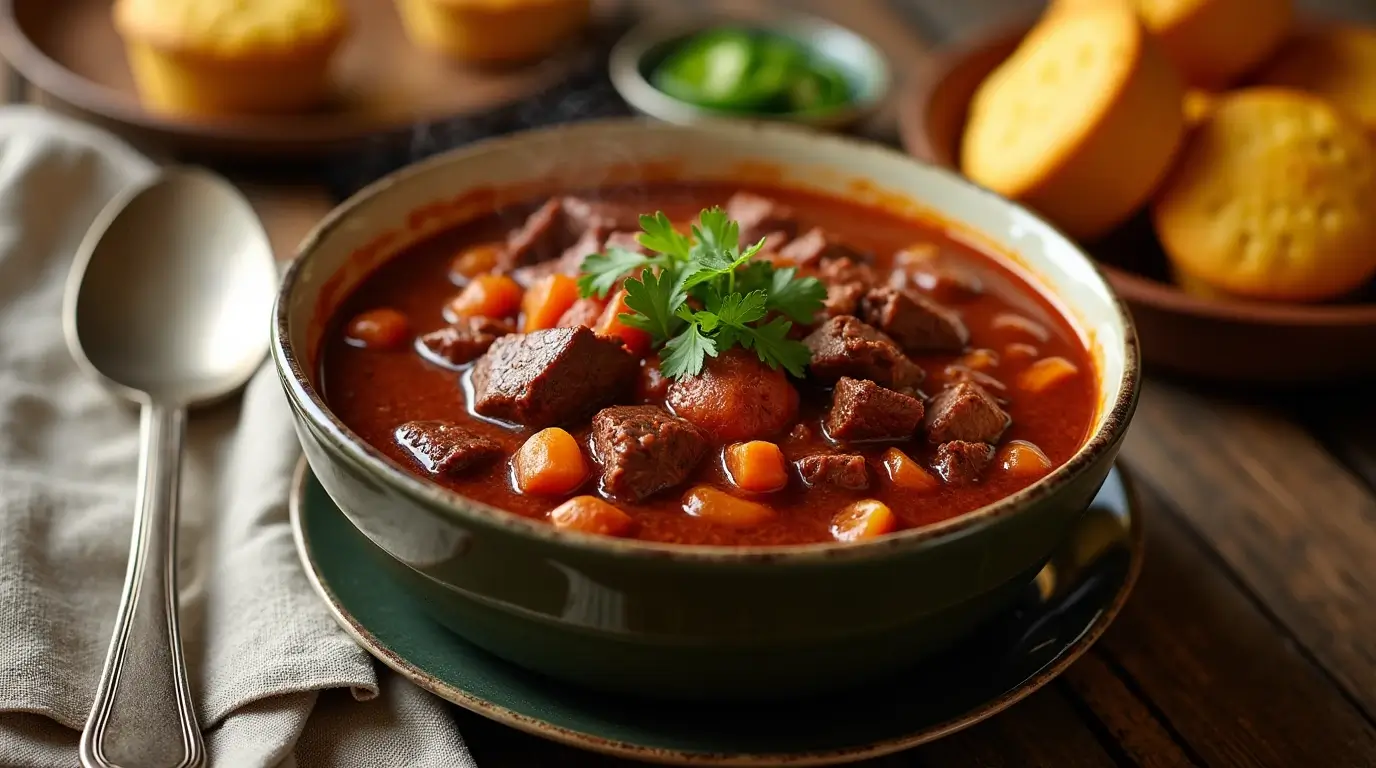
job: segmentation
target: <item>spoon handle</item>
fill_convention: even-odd
[[[184,408],[145,403],[141,416],[141,445],[137,511],[133,531],[129,563],[113,636],[89,718],[80,739],[80,757],[83,768],[195,768],[204,765],[204,746],[191,697],[179,630],[176,579],[176,540],[180,463],[185,416]]]

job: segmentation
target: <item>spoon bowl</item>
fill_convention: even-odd
[[[194,169],[170,169],[110,207],[92,229],[69,283],[67,339],[80,364],[129,399],[141,401],[148,397],[185,407],[221,398],[238,389],[266,357],[268,338],[265,327],[275,289],[276,274],[268,238],[249,203],[234,187],[211,173]]]
[[[207,171],[171,168],[111,203],[96,220],[79,249],[65,296],[64,329],[72,355],[83,369],[119,395],[142,404],[138,497],[128,568],[112,638],[91,711],[81,736],[79,754],[83,768],[201,767],[205,751],[191,696],[179,629],[175,564],[180,455],[187,408],[228,396],[245,384],[267,355],[269,337],[267,321],[277,282],[270,242],[250,205],[232,185]]]

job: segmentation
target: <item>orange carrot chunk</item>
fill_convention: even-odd
[[[1017,384],[1020,389],[1033,393],[1045,392],[1078,374],[1078,368],[1067,359],[1057,356],[1040,359],[1029,366],[1020,373],[1017,379]]]
[[[556,327],[561,317],[579,298],[579,292],[575,278],[561,274],[552,274],[538,280],[525,292],[522,302],[523,321],[521,329],[524,333]]]
[[[517,487],[523,494],[548,495],[561,495],[569,493],[580,485],[588,473],[587,465],[577,440],[565,430],[558,428],[546,428],[529,437],[513,457],[513,473]]]
[[[872,539],[885,535],[895,530],[897,526],[897,520],[889,507],[881,502],[873,499],[865,499],[848,505],[834,516],[830,528],[831,533],[837,541],[850,542]]]
[[[522,288],[508,276],[484,274],[475,278],[446,306],[446,318],[452,322],[467,318],[480,316],[496,319],[512,317],[520,310],[522,298]]]
[[[917,492],[927,492],[940,488],[941,482],[918,462],[897,448],[889,448],[883,453],[882,461],[890,481],[895,487]]]
[[[397,349],[407,344],[411,335],[410,325],[405,315],[395,309],[381,308],[364,312],[352,318],[346,329],[346,341],[352,346],[382,350]]]
[[[1021,440],[1011,440],[999,450],[998,461],[1003,470],[1013,476],[1028,479],[1037,479],[1052,471],[1052,463],[1043,451],[1033,443]]]
[[[621,313],[630,314],[634,313],[625,303],[626,293],[623,289],[616,292],[611,298],[594,328],[595,332],[601,335],[618,337],[629,351],[640,357],[644,357],[651,351],[652,337],[647,331],[627,325],[617,316]]]
[[[490,243],[471,246],[464,249],[452,260],[450,268],[450,276],[451,280],[461,285],[465,284],[470,280],[489,272],[496,266],[501,252],[501,246]]]
[[[687,514],[709,522],[732,527],[747,527],[763,524],[773,519],[776,514],[772,507],[738,498],[718,489],[707,486],[698,486],[691,489],[684,497],[683,507]]]
[[[767,493],[783,489],[787,484],[788,478],[784,456],[778,446],[771,442],[756,440],[730,445],[725,452],[725,464],[732,482],[741,490],[758,493]]]
[[[585,533],[619,537],[627,535],[635,523],[626,513],[614,506],[594,496],[584,495],[571,498],[552,510],[549,515],[550,523],[559,529]]]

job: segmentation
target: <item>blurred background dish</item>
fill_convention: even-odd
[[[168,152],[191,152],[209,155],[321,156],[387,131],[413,132],[437,120],[486,113],[537,94],[566,78],[589,52],[577,34],[552,41],[547,55],[522,67],[476,68],[463,66],[419,46],[408,37],[395,4],[373,0],[341,0],[349,31],[329,59],[328,86],[322,102],[311,109],[301,105],[317,99],[308,87],[276,105],[290,110],[254,115],[253,103],[237,101],[213,118],[172,114],[147,106],[139,94],[108,0],[68,0],[60,4],[39,0],[0,0],[0,53],[22,76],[41,90],[52,105],[101,122],[135,140]],[[267,14],[254,23],[291,29],[290,22],[271,21],[273,14],[290,5],[269,2],[242,6]],[[230,93],[219,77],[221,95]]]
[[[591,0],[395,0],[408,35],[417,44],[460,62],[490,65],[523,63],[548,55],[588,23],[591,7]]]
[[[833,129],[850,127],[877,109],[890,91],[890,71],[884,55],[867,38],[822,18],[792,14],[763,19],[726,18],[686,21],[648,20],[630,31],[612,50],[610,65],[611,80],[620,95],[637,111],[673,123],[685,124],[704,119],[730,117],[780,120]]]
[[[1006,120],[1013,138],[1048,130],[1028,115],[1028,102],[1050,114],[1078,110],[1071,122],[1089,123],[1066,130],[1080,140],[1039,161],[1045,165],[1036,183],[997,190],[1023,201],[1084,242],[1134,312],[1148,365],[1207,378],[1279,383],[1315,382],[1376,374],[1376,357],[1362,352],[1376,346],[1376,304],[1371,274],[1376,271],[1376,242],[1356,210],[1371,210],[1373,134],[1360,130],[1362,106],[1376,81],[1363,42],[1371,29],[1304,24],[1268,49],[1269,56],[1222,87],[1196,87],[1202,80],[1175,66],[1182,90],[1135,99],[1136,122],[1183,123],[1187,127],[1145,193],[1097,227],[1086,221],[1111,198],[1124,201],[1123,184],[1144,179],[1145,146],[1122,121],[1088,119],[1073,87],[1075,67],[1046,54],[1029,66],[1029,50],[1059,39],[1065,48],[1074,27],[1108,27],[1105,17],[1126,7],[1104,0],[1063,1],[1035,23],[1018,22],[942,52],[933,66],[904,93],[900,107],[901,139],[912,154],[990,184],[989,169],[970,164],[970,139],[980,136],[977,105],[1021,68],[1031,70],[1017,117]],[[1316,33],[1357,39],[1318,62],[1303,41]],[[1193,203],[1208,209],[1208,215],[1182,217],[1181,202],[1198,196]],[[1072,52],[1081,58],[1111,36],[1103,32]],[[1066,176],[1065,195],[1047,197],[1048,184]],[[1292,94],[1270,99],[1276,80],[1292,88]],[[1167,51],[1159,37],[1149,34],[1143,44]],[[992,166],[1012,162],[994,146]],[[1246,149],[1225,151],[1221,144],[1245,142]],[[1205,256],[1216,269],[1200,275]],[[1111,82],[1120,97],[1132,91]],[[1303,83],[1312,90],[1309,95],[1293,90]],[[1100,123],[1117,126],[1117,138]]]

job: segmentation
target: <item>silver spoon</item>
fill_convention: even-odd
[[[191,696],[179,632],[176,578],[176,538],[180,461],[186,409],[225,397],[239,389],[262,363],[268,349],[268,322],[277,274],[267,236],[247,200],[225,180],[199,169],[168,169],[150,183],[107,205],[82,243],[67,287],[64,315],[65,338],[79,365],[116,393],[141,405],[141,443],[137,509],[128,568],[113,636],[89,718],[80,741],[80,759],[85,768],[187,768],[204,765],[204,747]]]

